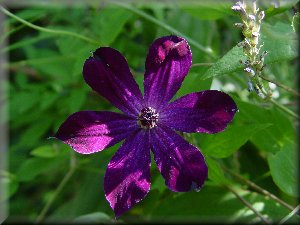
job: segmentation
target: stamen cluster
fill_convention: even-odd
[[[151,107],[147,107],[142,109],[138,117],[138,124],[144,129],[151,129],[155,127],[157,123],[159,115],[156,111],[156,110]]]
[[[265,90],[261,80],[260,76],[265,66],[264,62],[264,58],[267,54],[267,51],[265,51],[260,54],[260,51],[263,45],[258,45],[259,43],[260,30],[263,18],[265,17],[264,11],[260,11],[256,6],[256,1],[251,1],[247,0],[249,1],[237,2],[231,9],[239,13],[242,23],[235,23],[235,26],[242,29],[242,32],[245,38],[242,42],[238,43],[238,46],[243,47],[243,53],[247,56],[247,60],[243,61],[241,60],[240,62],[245,65],[244,71],[245,71],[249,78],[248,87],[249,91],[255,90],[257,94],[263,98],[270,98],[272,94],[270,90]]]

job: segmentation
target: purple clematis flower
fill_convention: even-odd
[[[197,148],[189,143],[174,131],[216,133],[225,129],[228,124],[233,118],[237,110],[237,106],[230,96],[220,91],[210,90],[192,93],[184,96],[170,103],[169,102],[180,87],[191,66],[192,60],[192,53],[186,40],[177,36],[168,36],[156,39],[151,46],[145,63],[144,88],[145,93],[143,98],[140,90],[131,73],[125,58],[115,49],[107,47],[98,48],[85,63],[83,69],[83,76],[88,85],[122,111],[124,114],[106,111],[83,111],[72,114],[61,126],[57,132],[56,137],[72,147],[77,152],[83,154],[89,154],[101,151],[125,139],[125,141],[112,158],[107,168],[104,180],[104,189],[106,197],[117,217],[127,211],[146,196],[150,189],[150,149],[152,150],[156,164],[163,177],[168,188],[176,192],[184,192],[194,189],[200,189],[207,178],[208,170],[203,156]]]

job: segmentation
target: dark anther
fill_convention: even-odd
[[[154,109],[150,107],[147,107],[142,109],[138,117],[138,121],[137,123],[144,129],[151,129],[155,127],[157,123],[159,115]]]

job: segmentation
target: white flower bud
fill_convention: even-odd
[[[260,11],[258,15],[259,22],[260,21],[265,17],[265,12],[264,11]]]
[[[255,21],[255,19],[256,19],[254,15],[248,15],[248,17],[251,21]]]
[[[234,11],[241,11],[241,7],[239,5],[235,5],[230,8]]]
[[[252,36],[254,37],[258,37],[260,34],[257,32],[252,32]]]
[[[254,70],[249,67],[248,67],[244,69],[245,72],[250,74],[252,77],[256,75],[255,74]]]
[[[244,24],[242,23],[235,23],[234,26],[238,28],[242,28],[243,29],[244,28]]]

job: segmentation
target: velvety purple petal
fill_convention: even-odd
[[[173,128],[176,130],[186,132],[195,132],[216,133],[224,130],[226,127],[232,120],[234,116],[237,111],[237,106],[233,100],[230,96],[222,92],[214,90],[208,90],[206,91],[198,92],[189,94],[182,97],[176,100],[166,107],[163,112],[160,113],[160,122],[165,125]]]
[[[204,158],[200,152],[197,148],[190,144],[180,136],[174,131],[169,128],[159,126],[151,131],[151,148],[154,154],[154,158],[157,165],[161,173],[165,180],[166,185],[173,191],[180,192],[185,192],[194,189],[198,191],[203,185],[206,179],[207,179],[208,171]]]
[[[146,68],[144,81],[145,99],[146,105],[154,108],[158,110],[167,104],[167,103],[175,94],[181,86],[184,79],[188,72],[192,62],[192,54],[189,46],[186,40],[180,37],[174,36],[168,36],[157,39],[152,45],[149,50],[146,61]]]
[[[127,211],[146,196],[150,189],[150,167],[151,161],[149,139],[149,132],[145,130],[141,130],[128,137],[112,158],[107,168],[104,180],[104,187],[106,198],[109,202],[111,207],[114,211],[117,218],[122,214]]]
[[[83,154],[89,154],[100,151],[117,143],[134,132],[139,128],[137,125],[136,120],[126,115],[123,115],[118,113],[102,111],[101,112],[93,111],[80,111],[82,112],[77,112],[68,117],[66,121],[61,125],[55,137],[59,139],[65,143],[69,145],[77,152]]]
[[[93,54],[93,56],[86,60],[83,69],[83,75],[85,80],[90,86],[90,87],[108,100],[118,108],[124,112],[128,114],[134,115],[138,115],[138,114],[142,107],[142,95],[137,84],[134,79],[131,73],[126,60],[118,51],[112,48],[106,47],[101,47],[96,50]]]

